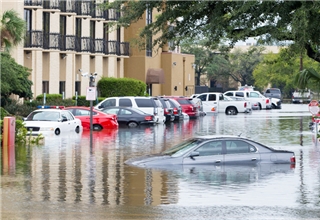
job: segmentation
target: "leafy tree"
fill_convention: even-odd
[[[32,93],[31,89],[32,83],[28,78],[30,74],[30,70],[27,68],[21,65],[17,64],[13,58],[7,53],[0,53],[1,57],[1,89],[1,106],[5,105],[4,101],[8,100],[9,96],[12,94],[18,95],[21,98],[32,98]]]
[[[181,51],[184,53],[193,54],[195,55],[195,59],[194,66],[196,78],[196,85],[200,85],[203,84],[200,79],[201,79],[201,75],[209,74],[208,73],[208,67],[213,63],[215,59],[214,55],[219,53],[221,52],[214,52],[210,47],[209,49],[206,45],[206,41],[205,39],[192,41],[194,40],[187,39],[182,42],[181,47]],[[211,79],[211,76],[206,78]]]
[[[7,52],[9,52],[12,47],[18,45],[23,39],[25,32],[26,27],[26,23],[25,20],[21,19],[16,11],[12,10],[10,10],[4,12],[0,19],[0,47],[6,51]]]
[[[293,48],[299,53],[303,53],[307,50],[307,55],[318,62],[320,62],[320,51],[318,51],[320,44],[320,40],[319,36],[320,30],[318,23],[320,19],[320,1],[163,1],[152,0],[144,1],[127,0],[125,1],[115,1],[111,3],[107,3],[105,8],[120,8],[121,5],[126,5],[121,10],[122,15],[117,24],[126,27],[140,19],[148,8],[154,9],[159,12],[155,21],[143,28],[139,34],[141,46],[145,46],[146,39],[150,36],[157,36],[152,44],[161,46],[169,42],[173,43],[173,45],[179,45],[182,40],[186,38],[194,38],[200,36],[206,37],[209,46],[214,45],[228,38],[230,47],[240,40],[245,40],[250,37],[258,37],[260,44],[290,41]]]
[[[244,52],[239,49],[236,50],[232,53],[229,54],[230,58],[229,58],[231,66],[229,75],[234,81],[238,82],[242,85],[255,85],[255,82],[253,76],[253,71],[256,66],[256,65],[260,63],[262,59],[262,52],[266,49],[263,47],[250,47],[248,51]]]
[[[229,58],[230,57],[226,54],[220,53],[221,54],[217,53],[213,56],[212,62],[208,64],[207,71],[207,77],[210,81],[214,82],[216,86],[219,85],[224,88],[228,88],[229,86],[229,79],[231,70],[231,66]]]
[[[255,85],[262,88],[268,87],[268,86],[280,88],[287,97],[291,96],[292,92],[295,88],[301,88],[310,87],[305,84],[299,86],[295,79],[295,78],[299,78],[299,71],[301,67],[300,60],[301,60],[300,55],[295,53],[288,48],[282,48],[278,54],[269,53],[264,56],[262,62],[257,65],[253,73],[253,76],[255,80]],[[309,66],[319,70],[319,63],[309,58],[306,55],[302,58],[304,62],[304,66]],[[303,82],[306,83],[306,81]]]

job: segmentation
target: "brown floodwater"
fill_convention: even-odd
[[[38,146],[28,146],[16,147],[15,164],[2,164],[1,181],[1,219],[236,219],[320,219],[320,143],[309,128],[311,117],[307,105],[295,104],[284,104],[281,110],[268,110],[254,111],[250,114],[239,114],[231,117],[223,114],[206,116],[193,120],[186,120],[176,123],[131,129],[120,128],[116,130],[97,132],[93,132],[93,143],[90,147],[90,132],[85,131],[80,134],[63,134],[57,137],[45,138],[44,143]],[[123,164],[127,159],[160,152],[171,147],[180,142],[196,135],[226,134],[231,135],[238,135],[245,136],[272,147],[294,151],[296,156],[296,165],[265,165],[249,166],[175,167],[165,170],[136,168]]]

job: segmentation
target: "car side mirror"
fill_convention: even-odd
[[[68,121],[68,119],[66,118],[62,118],[62,122]]]
[[[192,157],[200,156],[200,153],[196,151],[192,152],[189,156],[192,160],[194,158]]]

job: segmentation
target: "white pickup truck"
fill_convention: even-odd
[[[234,100],[228,97],[223,95],[222,93],[212,92],[207,92],[209,93],[204,93],[200,94],[195,98],[199,98],[202,102],[203,107],[203,111],[208,114],[213,113],[224,113],[228,115],[235,115],[239,113],[250,113],[252,109],[251,110],[251,105],[249,101],[241,100]]]
[[[293,92],[292,97],[292,103],[310,103],[313,98],[313,93],[308,89],[304,89],[306,90],[297,90]]]

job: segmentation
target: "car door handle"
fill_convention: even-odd
[[[220,160],[216,160],[215,164],[216,163],[220,163],[222,161]]]
[[[252,158],[251,161],[256,161],[257,159],[256,158]]]

